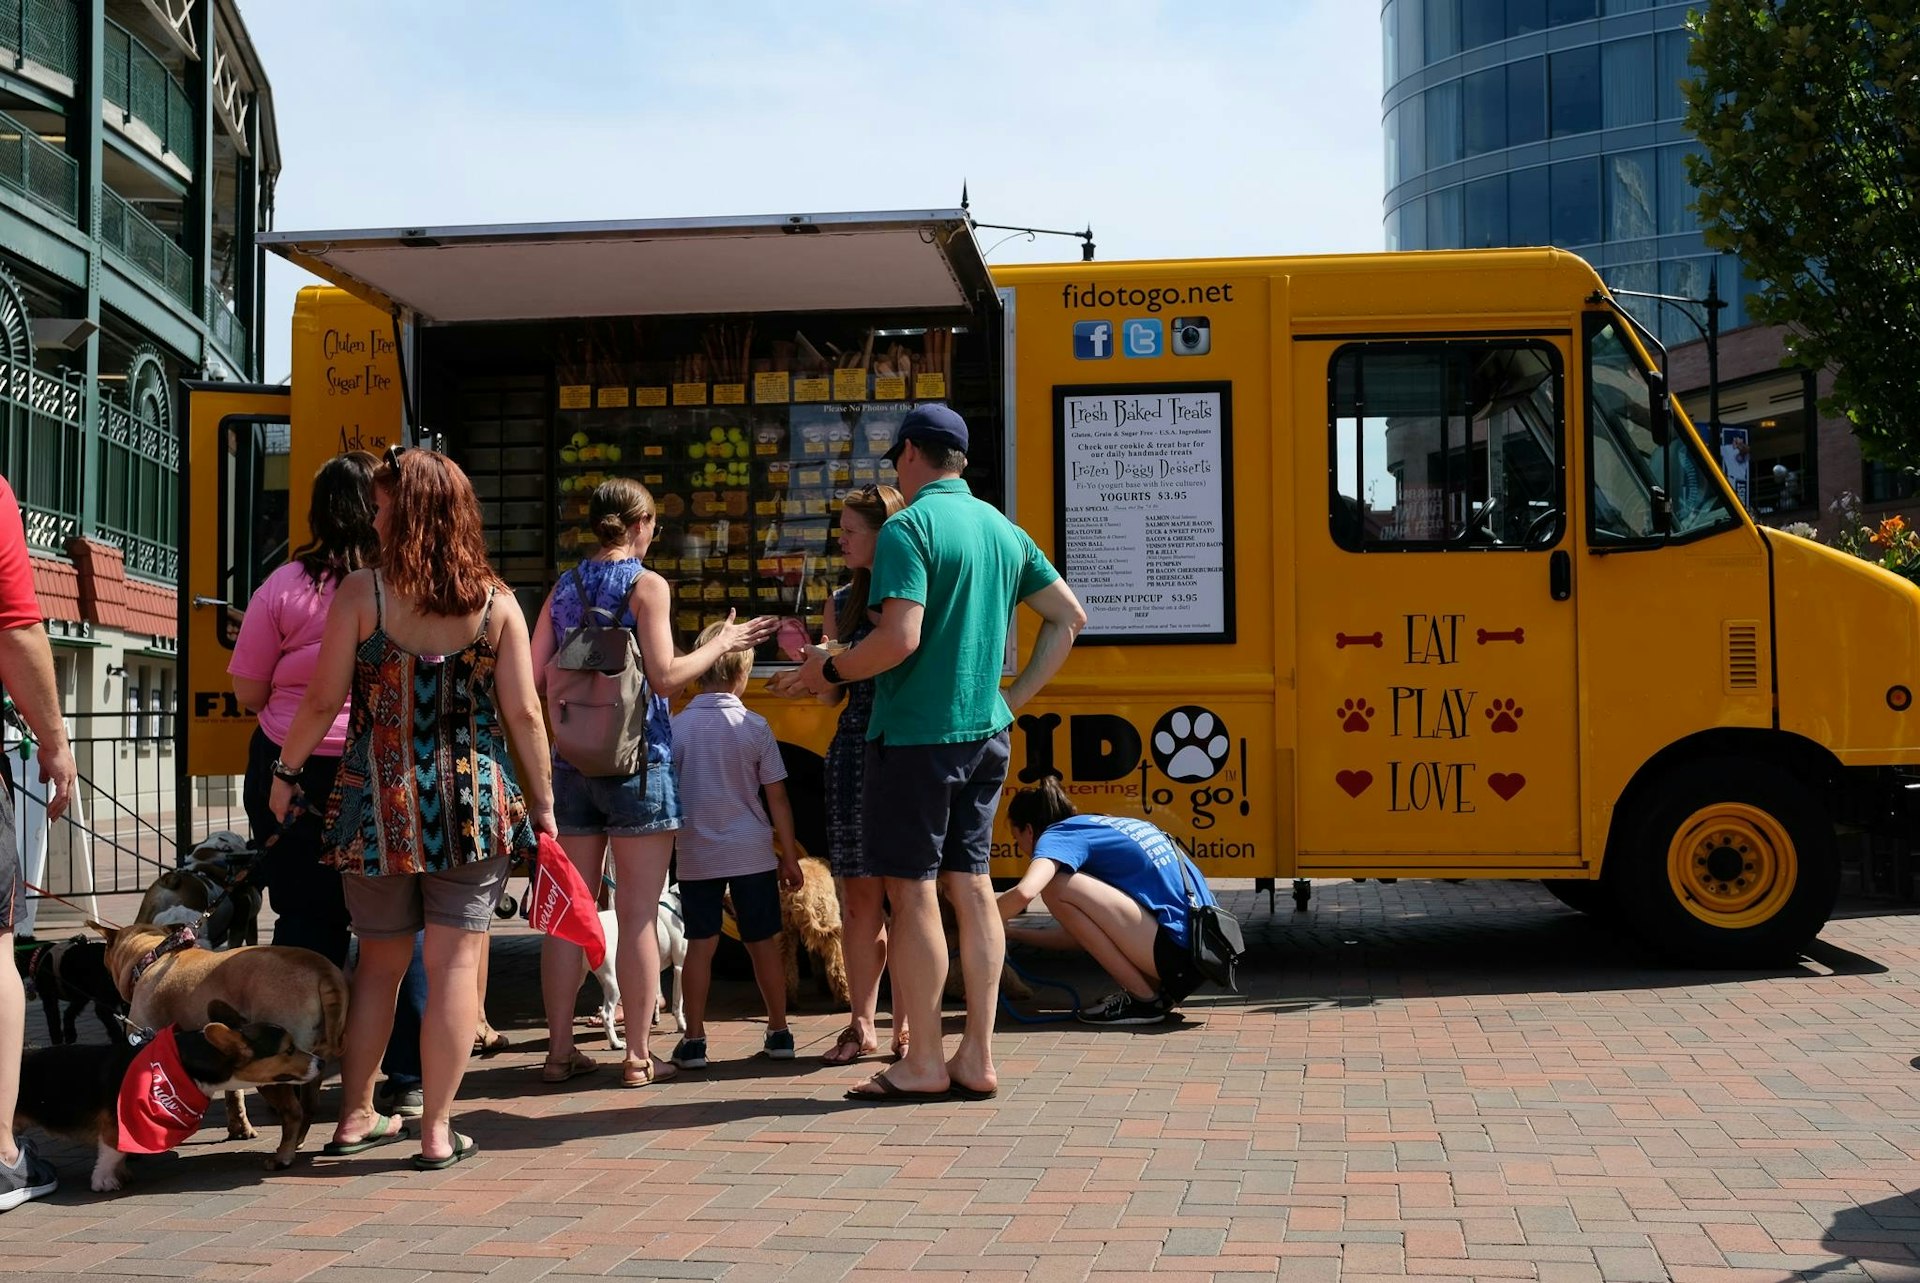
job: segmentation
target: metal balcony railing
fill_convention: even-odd
[[[249,373],[248,364],[247,329],[229,303],[210,282],[206,302],[206,318],[215,342],[238,364],[243,375]]]
[[[79,14],[76,0],[0,0],[0,42],[14,50],[16,68],[29,60],[73,80],[79,75]]]
[[[101,243],[112,249],[182,303],[191,307],[191,257],[184,248],[111,189],[101,187]]]
[[[104,36],[104,97],[130,117],[143,123],[162,141],[163,149],[192,170],[195,155],[193,116],[189,95],[164,62],[127,29],[108,19]]]
[[[78,163],[60,149],[48,143],[12,117],[0,113],[0,182],[15,189],[69,221],[76,220],[78,207]]]

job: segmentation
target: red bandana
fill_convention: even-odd
[[[536,930],[583,947],[590,967],[599,968],[606,955],[606,944],[594,894],[588,889],[572,861],[552,837],[544,833],[539,836],[538,862],[530,893],[529,922]]]
[[[124,1153],[161,1154],[189,1138],[197,1131],[209,1105],[209,1097],[189,1078],[179,1057],[174,1026],[166,1026],[138,1051],[123,1081],[118,1100],[119,1138],[117,1148]]]

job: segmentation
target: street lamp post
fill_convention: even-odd
[[[1708,367],[1709,420],[1711,428],[1711,446],[1717,460],[1720,444],[1720,415],[1718,365],[1719,313],[1729,305],[1719,294],[1717,282],[1717,262],[1710,270],[1709,287],[1705,298],[1700,298],[1609,288],[1609,292],[1615,296],[1642,298],[1672,305],[1701,335],[1705,343]],[[1701,307],[1707,316],[1704,324],[1686,308]]]

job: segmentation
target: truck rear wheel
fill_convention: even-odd
[[[1610,855],[1606,879],[1617,913],[1659,951],[1685,966],[1758,967],[1791,961],[1825,924],[1837,897],[1839,872],[1832,824],[1817,794],[1794,775],[1770,764],[1710,758],[1680,766],[1651,786],[1623,817],[1623,838]]]

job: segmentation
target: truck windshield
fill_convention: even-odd
[[[1739,518],[1690,437],[1677,422],[1671,423],[1663,440],[1655,440],[1651,408],[1653,393],[1638,355],[1623,334],[1621,320],[1598,317],[1589,324],[1587,347],[1590,450],[1589,511],[1594,544],[1627,544],[1667,538],[1695,537],[1739,525]],[[1661,530],[1656,492],[1665,496],[1671,512],[1670,528]]]

